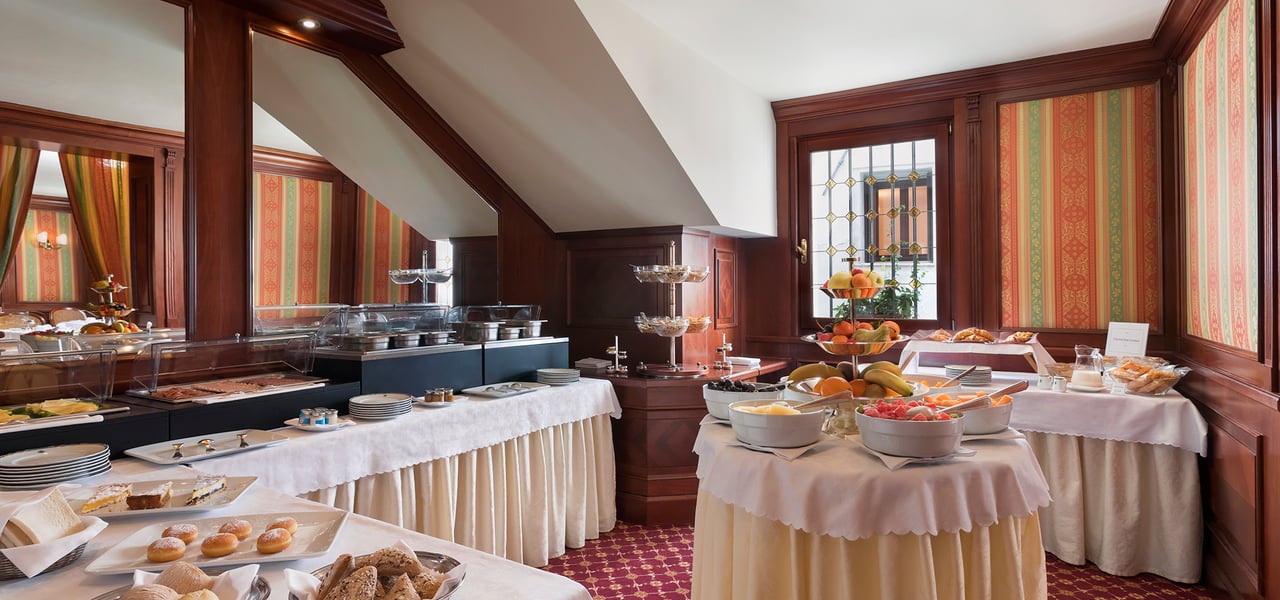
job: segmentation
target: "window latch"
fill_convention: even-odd
[[[802,238],[797,246],[795,246],[795,250],[799,257],[802,264],[807,264],[808,252],[808,246],[807,239]]]

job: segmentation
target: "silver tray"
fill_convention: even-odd
[[[262,576],[256,576],[247,596],[247,600],[265,600],[270,597],[271,589],[269,584]],[[133,584],[128,584],[97,596],[90,600],[117,600],[133,587]],[[206,573],[210,575],[216,575],[223,571],[207,571]]]

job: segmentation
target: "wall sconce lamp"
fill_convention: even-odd
[[[49,235],[47,231],[42,231],[36,234],[36,245],[42,249],[49,250],[57,250],[67,245],[68,238],[66,233],[57,234],[53,243],[49,243]]]

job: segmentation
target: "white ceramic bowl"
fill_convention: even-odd
[[[744,412],[734,407],[757,406],[773,403],[777,400],[749,400],[736,402],[729,405],[729,419],[736,436],[740,441],[750,444],[769,447],[787,448],[804,446],[818,441],[821,434],[821,428],[827,412],[822,409],[815,409],[795,415],[773,415]]]
[[[963,420],[964,424],[963,430],[964,434],[976,435],[996,433],[1008,428],[1013,404],[1008,403],[999,406],[991,406],[965,411]]]
[[[782,397],[781,389],[767,392],[733,392],[710,389],[707,385],[703,385],[703,396],[709,414],[718,419],[729,420],[729,405],[735,402],[753,400],[776,400]]]
[[[870,417],[858,412],[856,416],[862,442],[867,448],[886,454],[896,456],[924,458],[940,457],[952,454],[959,446],[967,415],[958,419],[945,421],[909,421]]]

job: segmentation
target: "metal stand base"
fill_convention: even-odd
[[[646,377],[667,379],[686,378],[695,378],[707,375],[708,367],[699,363],[695,365],[669,364],[658,366],[652,366],[641,364],[635,370],[636,373]]]

